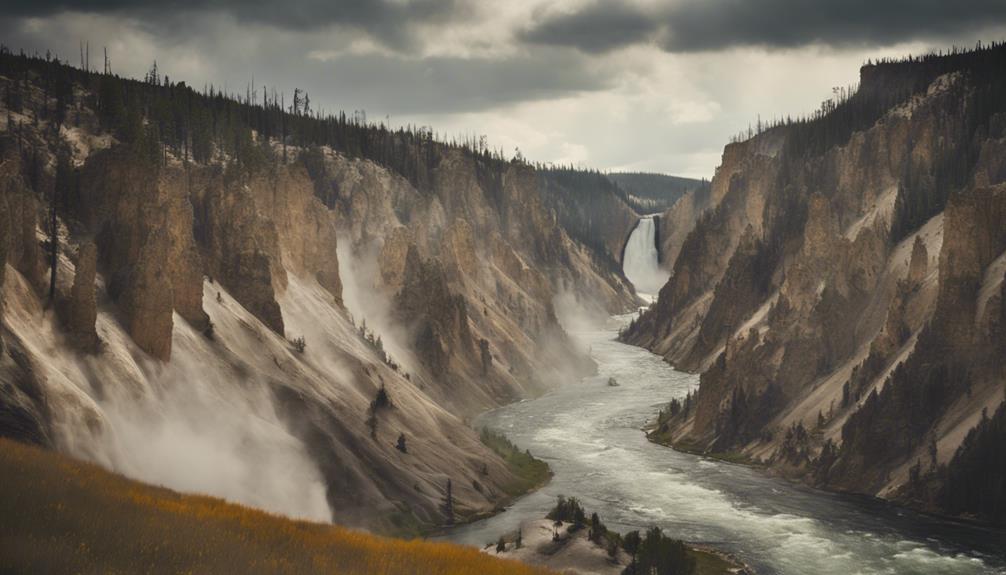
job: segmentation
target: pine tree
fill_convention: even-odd
[[[636,561],[638,551],[641,543],[641,539],[639,530],[628,532],[623,538],[623,548],[631,555],[631,560],[628,571],[631,573],[635,573]]]
[[[442,506],[442,510],[445,516],[447,525],[454,525],[454,505],[452,491],[452,481],[448,478],[446,485],[446,490]]]

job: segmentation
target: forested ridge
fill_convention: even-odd
[[[629,231],[616,223],[619,219],[633,220],[637,212],[633,208],[625,191],[599,171],[578,169],[570,167],[539,166],[538,170],[547,205],[556,212],[560,222],[574,238],[594,249],[595,253],[600,254],[603,265],[611,270],[620,270],[620,243]]]
[[[495,191],[507,161],[501,150],[490,150],[484,138],[463,141],[438,138],[430,128],[412,126],[392,128],[382,123],[368,123],[365,113],[323,113],[311,106],[310,96],[297,88],[288,102],[285,94],[262,85],[241,95],[223,91],[211,85],[198,90],[161,72],[155,62],[142,81],[75,67],[49,54],[43,57],[0,47],[0,74],[12,80],[4,88],[3,99],[9,111],[28,114],[32,118],[51,119],[55,130],[73,118],[74,111],[83,105],[97,111],[102,128],[146,155],[154,166],[171,158],[201,164],[222,162],[254,170],[272,159],[290,160],[294,149],[327,146],[350,157],[369,159],[400,174],[421,191],[430,189],[432,171],[448,150],[463,150],[477,162],[480,177]],[[32,83],[44,88],[43,102],[33,104],[26,96]],[[12,131],[19,136],[18,121]]]
[[[527,162],[518,149],[511,158],[489,145],[485,136],[447,139],[428,127],[408,126],[393,128],[382,122],[369,122],[364,111],[327,113],[313,107],[310,95],[296,88],[290,98],[273,87],[249,85],[244,94],[227,92],[211,85],[197,89],[162,72],[155,62],[142,80],[126,78],[110,73],[79,69],[53,55],[30,55],[0,46],[0,75],[7,78],[2,95],[8,113],[24,117],[10,117],[10,134],[25,158],[29,173],[42,173],[33,146],[23,138],[23,123],[48,120],[55,136],[62,126],[72,126],[80,121],[80,109],[94,109],[100,124],[96,129],[109,133],[146,162],[152,171],[170,160],[200,165],[217,164],[237,173],[255,173],[281,162],[301,161],[310,172],[319,170],[322,146],[351,158],[367,159],[404,177],[420,192],[432,190],[435,169],[448,154],[460,152],[472,160],[480,184],[494,206],[501,208],[503,175],[511,162]],[[633,183],[624,186],[597,170],[536,164],[543,199],[573,238],[590,247],[601,266],[618,273],[619,243],[627,232],[621,222],[613,228],[609,219],[613,211],[643,214],[673,203],[687,187],[703,182],[654,174],[625,174]],[[27,97],[33,84],[41,87],[44,93],[40,102]],[[318,196],[331,208],[335,202],[330,190],[318,190]],[[658,181],[675,183],[666,190],[657,189],[652,182]],[[57,202],[67,202],[64,191],[59,191]]]
[[[690,192],[697,193],[707,192],[709,188],[709,181],[704,178],[700,179],[688,178],[658,173],[644,172],[610,172],[605,175],[625,192],[627,202],[639,213],[653,213],[666,210],[673,206],[681,197]]]

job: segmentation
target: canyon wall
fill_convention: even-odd
[[[468,418],[485,409],[538,393],[594,370],[591,360],[566,336],[552,303],[561,297],[611,312],[629,310],[636,302],[630,285],[593,248],[571,238],[547,204],[538,174],[527,164],[486,158],[469,150],[430,142],[424,179],[408,178],[391,165],[328,147],[269,138],[222,115],[214,125],[219,135],[207,141],[188,131],[172,146],[151,103],[144,118],[113,109],[119,98],[161,103],[199,97],[183,87],[130,82],[7,54],[4,65],[17,70],[16,79],[0,76],[7,97],[0,115],[0,269],[3,281],[0,434],[63,450],[132,476],[184,490],[210,493],[283,513],[405,533],[487,513],[511,496],[520,480],[467,424]],[[48,91],[54,76],[77,78],[66,97]],[[286,115],[279,119],[317,127],[313,118]]]
[[[687,449],[716,453],[732,452],[817,485],[896,498],[929,508],[1002,521],[1006,510],[989,504],[1002,498],[1002,469],[966,499],[953,493],[989,469],[974,465],[962,473],[967,448],[995,426],[985,423],[1004,399],[1006,343],[1002,335],[1002,289],[1006,251],[1003,220],[1006,180],[1002,171],[1006,116],[1002,107],[1004,49],[996,47],[974,52],[865,66],[857,93],[826,105],[809,120],[781,125],[727,147],[707,197],[686,196],[662,217],[665,255],[674,271],[655,305],[623,333],[623,340],[650,348],[681,369],[703,373],[698,391],[662,414],[655,438]]]

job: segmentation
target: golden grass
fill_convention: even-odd
[[[417,574],[527,575],[551,573],[546,570],[490,557],[474,549],[450,544],[390,539],[329,525],[296,521],[209,497],[185,495],[132,481],[93,465],[0,438],[0,573],[274,573]]]

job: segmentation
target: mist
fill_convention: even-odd
[[[108,307],[100,308],[96,328],[102,339],[102,348],[96,355],[79,355],[65,345],[53,314],[45,314],[20,275],[13,275],[18,289],[7,291],[10,312],[5,319],[32,355],[47,359],[35,367],[48,383],[47,402],[52,414],[55,440],[61,450],[130,477],[180,491],[210,495],[292,517],[328,522],[333,520],[323,479],[302,442],[290,432],[275,410],[269,382],[240,357],[268,357],[276,351],[277,337],[262,342],[262,330],[267,331],[217,284],[205,284],[204,305],[214,322],[216,335],[212,341],[176,315],[174,321],[172,359],[167,363],[156,362],[138,350]],[[63,257],[64,277],[72,277],[72,267]],[[257,355],[244,355],[254,347]]]
[[[407,372],[415,371],[416,362],[408,345],[409,339],[407,329],[394,320],[392,313],[393,305],[392,296],[381,286],[378,258],[380,248],[369,244],[354,251],[352,245],[352,240],[346,236],[338,237],[337,250],[340,277],[343,285],[343,302],[358,327],[365,322],[368,330],[381,338],[385,351]]]
[[[325,495],[325,484],[301,441],[291,435],[278,418],[267,390],[257,383],[234,386],[199,373],[198,366],[182,360],[172,362],[172,373],[154,384],[149,394],[136,398],[115,394],[100,403],[108,426],[99,436],[112,468],[134,478],[186,492],[206,494],[293,517],[317,521],[330,521],[332,517]]]
[[[553,299],[553,306],[557,320],[567,334],[573,335],[577,333],[592,331],[604,328],[609,317],[608,313],[601,302],[584,296],[571,289],[561,289]]]

